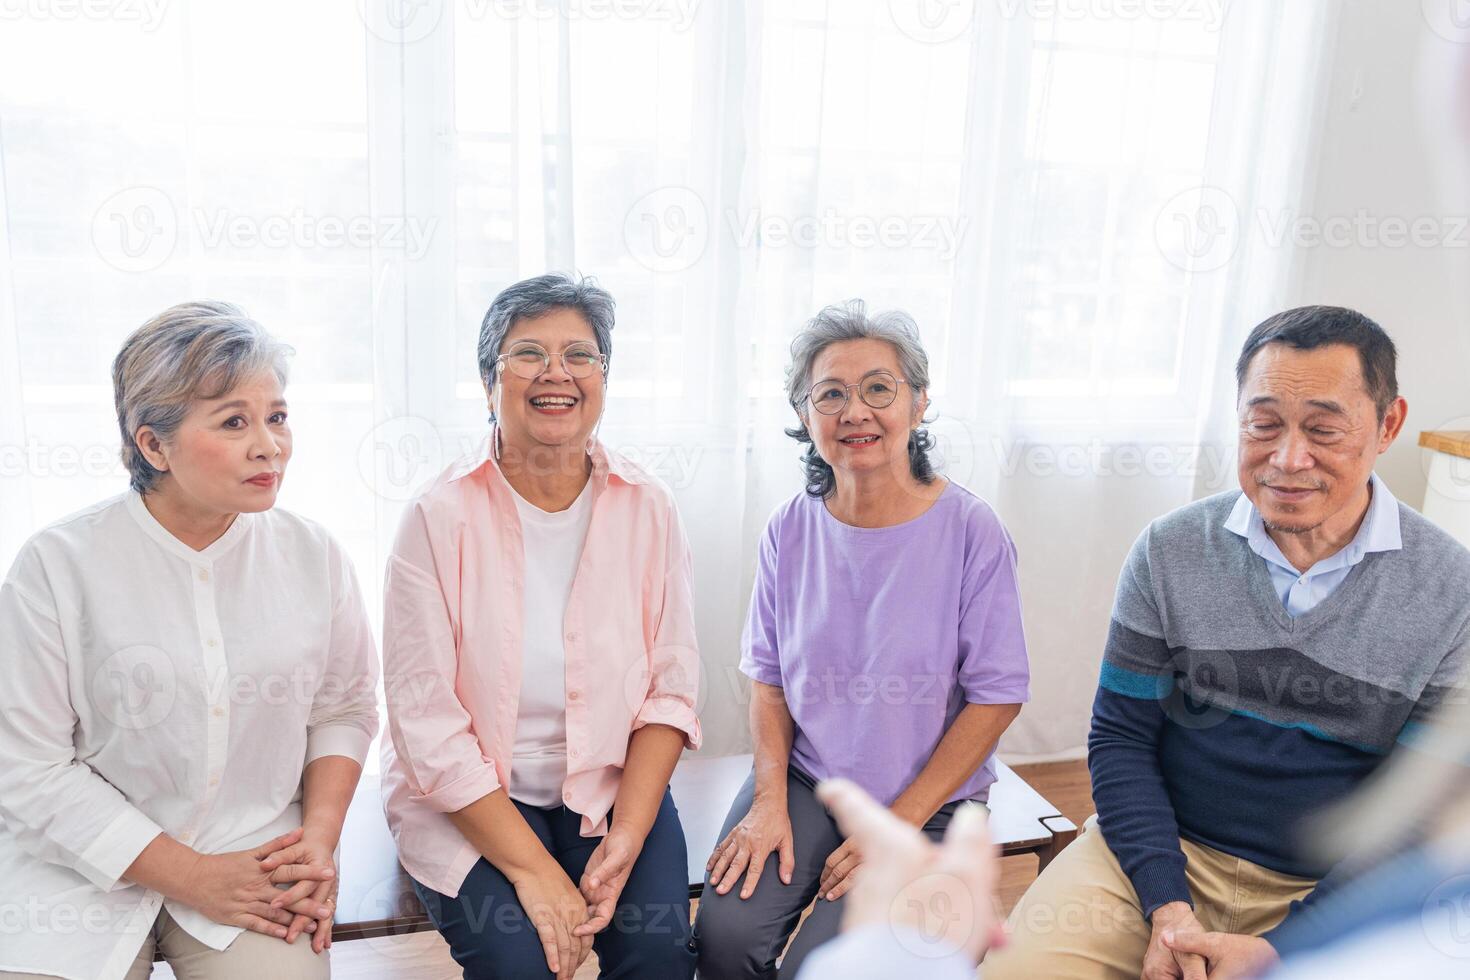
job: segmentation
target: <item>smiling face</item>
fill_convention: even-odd
[[[508,358],[496,372],[494,385],[488,391],[489,405],[499,421],[503,449],[519,450],[524,454],[548,447],[581,449],[586,443],[603,411],[605,377],[600,367],[585,379],[571,376],[556,353],[585,349],[597,352],[596,335],[585,317],[573,309],[556,309],[536,318],[522,318],[508,331],[499,352]],[[534,344],[553,355],[544,372],[531,381],[516,374],[509,362],[521,349]]]
[[[168,475],[155,487],[157,492],[173,496],[192,511],[225,514],[265,511],[274,506],[292,451],[292,439],[282,385],[274,371],[266,371],[247,379],[220,397],[195,401],[170,441],[162,443],[148,426],[140,427],[136,440],[151,464]]]
[[[1256,353],[1250,363],[1239,394],[1239,478],[1243,490],[1272,530],[1299,535],[1336,522],[1348,527],[1356,523],[1366,502],[1367,486],[1376,458],[1389,447],[1402,427],[1407,409],[1402,397],[1393,401],[1381,423],[1364,381],[1358,349],[1345,344],[1330,344],[1306,351],[1272,342]]]
[[[849,388],[846,407],[831,416],[815,410],[808,398],[800,410],[818,453],[832,467],[838,480],[857,477],[886,468],[903,483],[911,480],[908,452],[909,435],[921,420],[928,398],[921,393],[917,399],[908,384],[899,382],[892,403],[883,408],[872,408],[859,395],[859,388]],[[837,342],[823,349],[813,362],[811,374],[812,387],[819,387],[823,382],[834,381],[844,385],[861,385],[876,372],[886,372],[895,379],[904,379],[895,347],[884,341],[864,338]]]

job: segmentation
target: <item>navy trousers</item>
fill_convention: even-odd
[[[603,978],[650,978],[688,980],[694,976],[695,957],[690,945],[689,888],[685,839],[671,795],[666,791],[656,818],[622,893],[610,924],[593,938]],[[467,876],[456,898],[450,898],[415,881],[414,887],[434,924],[445,939],[466,980],[490,980],[552,977],[536,930],[524,912],[508,879],[482,857]],[[602,838],[579,836],[581,816],[565,807],[543,809],[515,802],[518,809],[542,843],[574,883],[579,883],[589,857]]]

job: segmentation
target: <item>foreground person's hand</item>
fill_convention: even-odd
[[[999,873],[998,856],[990,838],[984,809],[977,805],[961,805],[952,819],[942,844],[933,843],[912,825],[901,820],[848,780],[835,779],[820,783],[816,795],[831,810],[841,829],[864,856],[862,872],[848,897],[842,927],[845,932],[876,924],[887,924],[915,932],[927,943],[945,943],[977,962],[987,950],[1004,944],[1004,930],[993,899]]]

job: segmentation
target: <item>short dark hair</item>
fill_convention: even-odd
[[[615,318],[615,304],[611,294],[598,286],[593,278],[554,272],[516,282],[505,288],[495,297],[483,318],[477,346],[477,356],[480,375],[487,389],[495,383],[496,362],[507,334],[520,319],[537,317],[558,309],[571,309],[580,314],[592,329],[599,352],[610,362],[611,352],[611,335]]]
[[[1340,343],[1358,350],[1365,387],[1375,404],[1379,421],[1383,420],[1389,407],[1398,396],[1396,369],[1397,351],[1392,340],[1379,324],[1363,314],[1347,308],[1317,305],[1297,308],[1273,315],[1254,328],[1244,344],[1236,364],[1237,390],[1242,389],[1248,368],[1256,353],[1268,344],[1279,343],[1301,350],[1309,350]]]

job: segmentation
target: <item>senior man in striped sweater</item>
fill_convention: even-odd
[[[1215,932],[1208,977],[1255,976],[1276,961],[1270,932],[1333,887],[1330,870],[1308,859],[1295,832],[1302,819],[1358,787],[1398,743],[1410,744],[1421,720],[1456,689],[1470,653],[1470,552],[1412,510],[1398,503],[1372,469],[1405,424],[1406,402],[1397,394],[1394,345],[1377,323],[1352,310],[1311,306],[1273,316],[1251,332],[1237,363],[1241,487],[1186,506],[1153,522],[1136,542],[1121,573],[1095,705],[1088,753],[1097,817],[1032,885],[1010,918],[1012,942],[986,959],[986,980],[1092,978],[1205,980],[1205,960],[1170,947],[1175,934]]]

